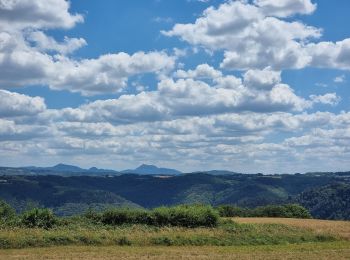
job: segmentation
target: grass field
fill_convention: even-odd
[[[297,219],[275,218],[233,218],[235,222],[247,224],[282,224],[286,225],[300,228],[312,231],[319,234],[328,234],[342,238],[350,241],[350,221],[331,221],[327,220],[305,219]]]
[[[202,247],[166,247],[162,246],[146,247],[119,247],[115,246],[103,247],[74,246],[66,247],[60,247],[0,250],[0,259],[30,259],[34,260],[39,259],[136,259],[163,259],[161,260],[194,259],[267,259],[271,260],[276,259],[298,259],[307,260],[350,259],[350,242],[336,242],[326,243],[311,243],[287,245],[263,246],[217,247],[210,247],[206,246]]]
[[[0,235],[0,246],[7,249],[0,250],[0,259],[304,259],[350,259],[350,239],[349,234],[350,222],[313,220],[260,218],[233,218],[234,222],[222,222],[217,228],[196,228],[192,229],[175,227],[160,228],[134,225],[110,228],[102,228],[76,227],[72,226],[67,229],[54,230],[31,229],[23,229],[1,230]]]

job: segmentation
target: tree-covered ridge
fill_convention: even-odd
[[[330,173],[322,174],[318,173],[287,175],[240,174],[222,175],[213,175],[201,173],[196,173],[164,178],[155,176],[127,174],[116,176],[107,175],[103,177],[89,176],[73,176],[69,177],[55,176],[0,176],[0,197],[15,207],[17,211],[22,211],[31,206],[39,206],[53,209],[56,214],[63,215],[72,215],[85,211],[90,208],[101,210],[111,207],[126,207],[151,208],[171,205],[201,203],[215,206],[228,204],[248,208],[273,204],[281,204],[298,202],[311,211],[313,217],[319,217],[333,219],[349,219],[349,212],[343,209],[349,205],[344,197],[347,193],[342,191],[349,183],[349,173]],[[321,203],[332,205],[326,201],[331,198],[334,206],[325,211]]]
[[[320,187],[304,192],[298,196],[297,201],[309,209],[313,216],[317,218],[326,219],[341,219],[350,220],[350,183],[335,183]]]

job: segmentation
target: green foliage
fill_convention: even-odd
[[[25,227],[34,228],[41,228],[48,229],[52,228],[56,223],[57,225],[57,219],[56,217],[51,210],[47,209],[34,208],[32,210],[24,212],[21,217],[21,225],[22,223]]]
[[[327,185],[322,187],[316,188],[304,192],[296,199],[300,204],[310,209],[311,214],[316,218],[327,219],[350,220],[350,184],[340,183],[333,183],[335,184]]]
[[[212,207],[208,206],[192,205],[194,206],[186,205],[179,205],[181,206],[167,207],[160,207],[150,211],[137,209],[117,208],[108,210],[101,213],[89,212],[85,215],[87,218],[103,224],[112,225],[135,224],[162,226],[168,226],[197,227],[203,226],[204,227],[212,227],[217,225],[219,216],[217,212]]]
[[[282,175],[241,174],[215,176],[207,174],[198,173],[166,178],[160,178],[153,176],[124,175],[112,177],[105,177],[79,176],[73,177],[51,176],[2,176],[1,179],[7,184],[1,184],[0,193],[0,198],[6,198],[6,202],[15,208],[17,212],[22,212],[30,201],[35,203],[36,207],[51,207],[57,216],[70,216],[83,213],[90,207],[97,211],[105,210],[110,207],[126,207],[153,208],[165,205],[173,205],[195,203],[209,204],[214,206],[226,204],[252,208],[260,206],[293,203],[299,203],[312,212],[313,217],[331,219],[350,219],[348,187],[350,172],[347,173],[325,173]],[[328,185],[331,183],[343,183],[340,185]]]
[[[154,209],[153,212],[154,224],[160,226],[164,226],[168,225],[172,226],[195,227],[205,226],[206,227],[212,227],[217,225],[219,216],[217,212],[213,208],[209,206],[204,206],[196,205],[192,206],[186,205],[179,205],[181,206],[169,207],[162,207]]]
[[[270,205],[254,208],[256,209],[242,208],[235,206],[227,205],[223,205],[216,208],[219,212],[220,216],[225,217],[270,217],[293,218],[299,218],[306,219],[311,218],[310,212],[305,208],[297,204],[288,204],[284,205]]]
[[[307,209],[299,205],[295,204],[290,204],[286,205],[270,205],[262,207],[259,207],[255,209],[253,214],[257,217],[272,217],[293,218],[311,218],[311,216]]]
[[[117,208],[113,209],[110,209],[101,213],[102,214],[95,214],[94,218],[100,221],[101,223],[111,225],[133,224],[152,224],[152,218],[151,213],[145,210],[134,209],[122,208]]]
[[[125,246],[148,246],[155,245],[178,246],[228,246],[251,245],[271,245],[297,243],[334,241],[338,239],[334,231],[330,235],[327,230],[322,233],[321,231],[314,232],[308,229],[295,227],[281,224],[240,224],[228,219],[220,222],[217,227],[213,228],[201,227],[197,228],[175,227],[161,227],[142,225],[129,225],[115,226],[98,224],[92,225],[76,225],[73,221],[83,221],[83,218],[77,218],[65,225],[60,225],[52,229],[31,229],[23,227],[13,228],[2,228],[0,234],[0,248],[20,248],[50,246],[71,245],[87,245],[110,246],[114,245]]]
[[[286,204],[288,205],[284,205],[286,213],[290,216],[288,216],[286,217],[293,218],[310,219],[312,218],[312,215],[311,215],[309,210],[302,206],[298,204]]]
[[[250,217],[251,215],[251,210],[246,208],[242,208],[237,206],[229,205],[221,205],[215,208],[218,210],[220,216],[223,217]]]
[[[1,200],[0,201],[0,223],[5,223],[9,221],[14,219],[16,215],[16,213],[14,209],[8,204],[5,202]]]

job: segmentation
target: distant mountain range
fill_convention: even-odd
[[[45,172],[50,171],[48,172],[63,173],[103,173],[118,174],[119,172],[113,170],[105,169],[101,169],[94,167],[92,167],[88,169],[84,169],[77,166],[64,164],[61,163],[51,167],[37,167],[33,166],[25,167],[21,167],[18,169],[29,170],[33,172]]]
[[[156,166],[152,165],[150,165],[142,164],[142,165],[135,169],[132,169],[121,171],[121,173],[129,173],[143,175],[179,175],[183,173],[179,171],[174,169],[164,168],[160,168]]]
[[[117,171],[108,169],[101,169],[94,167],[87,169],[81,168],[77,166],[64,164],[61,163],[51,167],[38,167],[34,166],[22,167],[14,168],[16,167],[0,167],[0,171],[2,175],[53,175],[72,176],[93,175],[91,176],[106,175],[116,175],[127,174],[150,175],[163,175],[176,176],[184,173],[174,169],[164,168],[160,168],[156,166],[143,164],[135,169],[130,169],[121,171]]]

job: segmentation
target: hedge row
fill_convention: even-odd
[[[312,217],[309,211],[305,208],[297,204],[287,204],[285,205],[271,205],[254,208],[255,209],[236,207],[238,206],[226,205],[221,205],[216,208],[218,211],[221,217],[270,217],[293,218],[300,218],[307,219]]]
[[[142,224],[160,226],[171,226],[194,227],[212,227],[217,225],[219,217],[218,213],[210,206],[196,206],[180,205],[182,206],[168,207],[162,207],[151,210],[141,210],[120,208],[112,209],[99,213],[92,212],[87,214],[86,217],[98,222],[109,225],[136,224]]]

